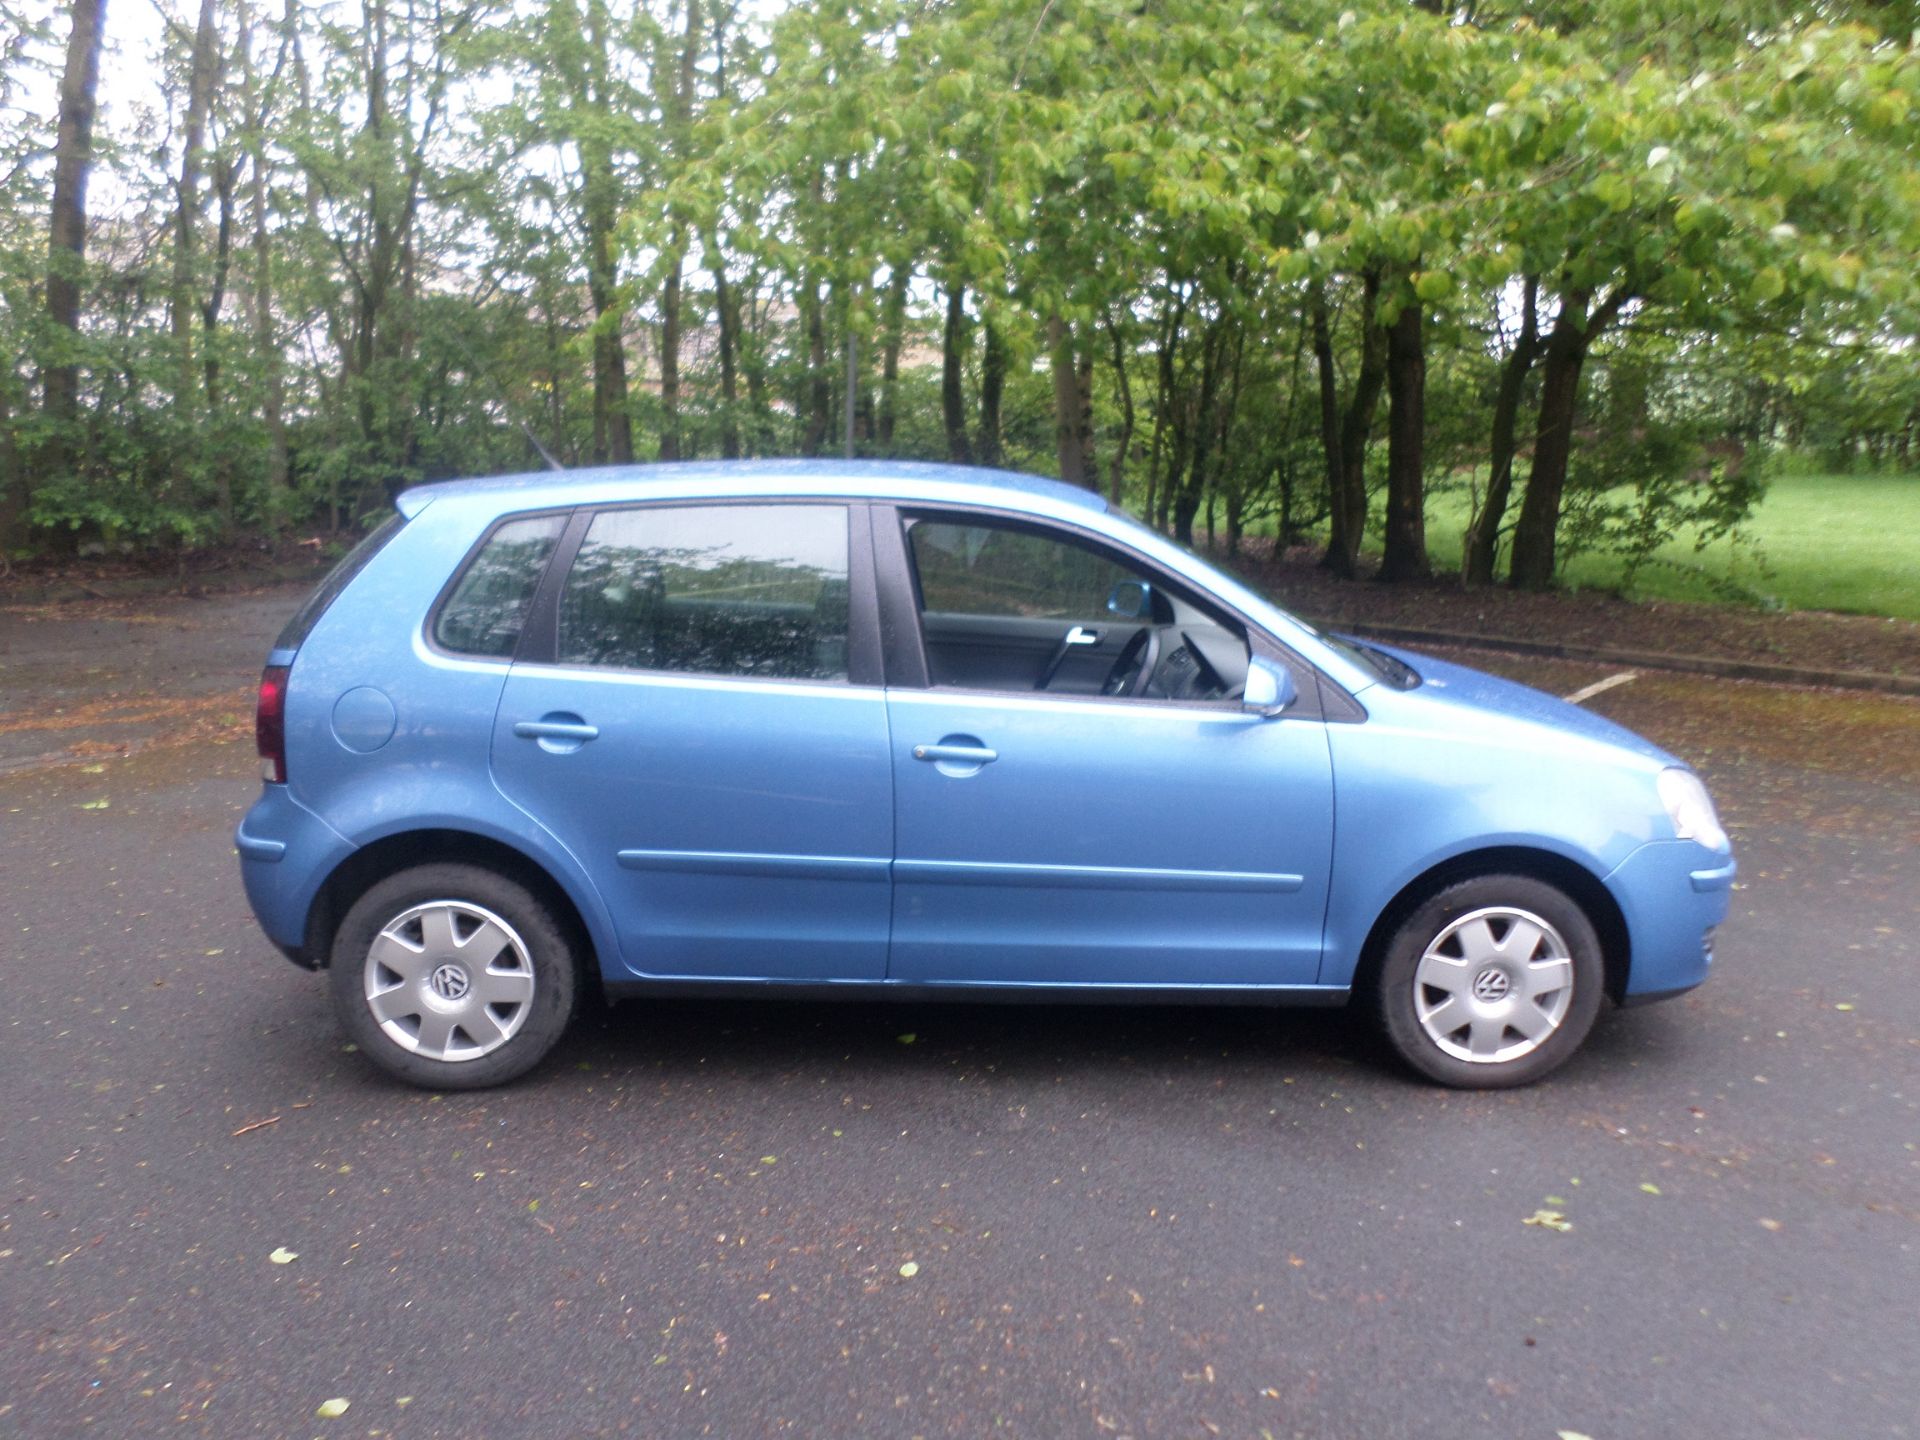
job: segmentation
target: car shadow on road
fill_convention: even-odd
[[[1360,1010],[1349,1008],[1300,1008],[1248,1005],[921,1002],[674,997],[584,1003],[572,1027],[539,1068],[519,1084],[546,1087],[726,1076],[732,1083],[773,1083],[829,1073],[880,1081],[948,1072],[986,1074],[1011,1082],[1190,1073],[1279,1082],[1439,1092],[1405,1072]],[[1569,1081],[1605,1083],[1610,1072],[1632,1070],[1647,1079],[1683,1064],[1692,1026],[1671,1005],[1604,1013],[1587,1043],[1561,1074]],[[315,1053],[336,1050],[344,1039],[317,985],[310,1024],[288,1025],[285,1013],[260,1030],[283,1045],[287,1028],[325,1035]],[[392,1085],[362,1061],[358,1068],[371,1086]]]

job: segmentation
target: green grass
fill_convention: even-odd
[[[1776,477],[1743,529],[1745,544],[1723,539],[1695,554],[1690,535],[1669,544],[1656,557],[1731,582],[1792,609],[1813,609],[1920,619],[1920,475],[1798,475]],[[1633,593],[1644,598],[1718,598],[1713,586],[1669,564],[1643,566],[1635,579]],[[1569,584],[1618,586],[1624,579],[1624,562],[1613,556],[1581,555],[1566,567]]]
[[[1623,558],[1598,552],[1578,555],[1564,565],[1561,580],[1567,587],[1622,590],[1637,599],[1729,600],[1729,589],[1792,609],[1815,609],[1920,620],[1920,474],[1845,475],[1804,474],[1775,477],[1736,542],[1725,538],[1696,553],[1688,533],[1656,552],[1656,563],[1642,564],[1629,588]],[[1437,569],[1458,572],[1467,513],[1465,496],[1454,493],[1433,498],[1426,523],[1429,549]]]

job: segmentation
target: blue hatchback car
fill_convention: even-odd
[[[768,462],[623,468],[416,487],[296,614],[267,660],[256,719],[265,786],[235,836],[248,897],[268,936],[299,965],[328,971],[341,1020],[364,1054],[403,1080],[440,1090],[499,1084],[539,1062],[594,982],[609,997],[685,993],[1363,1004],[1415,1071],[1455,1087],[1514,1086],[1545,1075],[1581,1044],[1602,1005],[1670,997],[1705,980],[1736,867],[1697,775],[1650,743],[1580,708],[1464,668],[1319,633],[1085,490],[1011,474],[909,464]]]

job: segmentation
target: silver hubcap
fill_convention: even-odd
[[[440,900],[413,907],[392,919],[371,944],[363,974],[366,1003],[385,1034],[403,1049],[432,1059],[454,1062],[478,1059],[506,1043],[524,1025],[536,987],[532,963],[524,941],[505,920],[481,907],[462,901]]]
[[[1515,908],[1489,907],[1461,916],[1446,927],[1427,948],[1416,968],[1414,984],[1417,1016],[1428,1037],[1446,1054],[1470,1063],[1501,1063],[1520,1059],[1542,1046],[1563,1022],[1573,998],[1574,972],[1569,950],[1561,935],[1542,917]]]

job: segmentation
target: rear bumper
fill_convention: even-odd
[[[354,846],[294,799],[285,785],[269,784],[235,831],[234,846],[239,855],[242,880],[250,906],[269,939],[293,962],[307,968],[317,968],[318,960],[305,954],[307,920],[319,886]]]
[[[1631,965],[1623,999],[1627,1005],[1642,1004],[1686,992],[1708,979],[1714,963],[1713,931],[1727,916],[1737,865],[1729,854],[1708,849],[1691,840],[1651,842],[1636,849],[1604,882],[1623,911],[1631,946]]]

